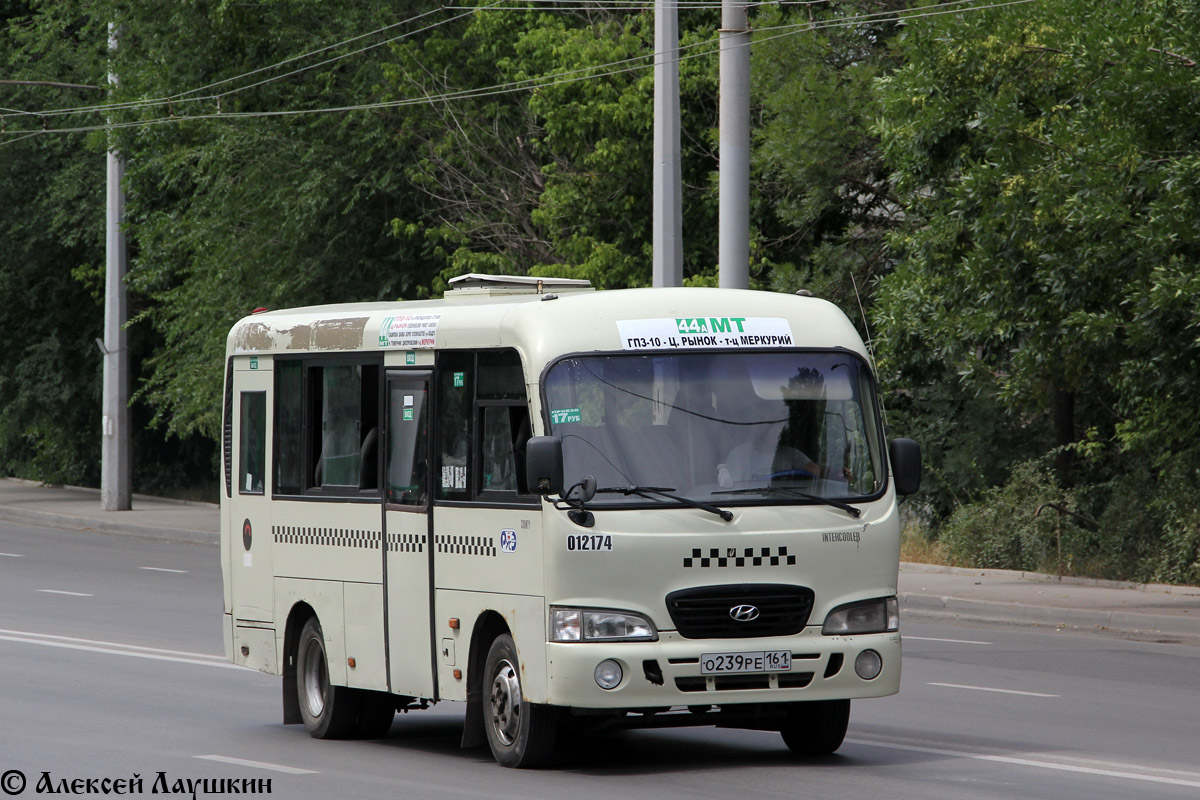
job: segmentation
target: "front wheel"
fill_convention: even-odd
[[[311,736],[320,739],[345,738],[353,733],[360,716],[361,698],[352,688],[330,685],[326,651],[321,625],[316,617],[312,617],[304,624],[297,647],[296,670],[296,686],[302,719]]]
[[[781,732],[784,742],[793,753],[799,756],[818,756],[832,754],[842,745],[847,730],[850,710],[850,699],[838,700],[796,702],[789,710]]]
[[[485,663],[483,690],[487,699],[484,711],[485,730],[490,748],[496,761],[503,766],[517,768],[530,768],[545,762],[554,751],[557,717],[556,710],[548,706],[529,703],[524,698],[520,680],[521,672],[514,641],[509,634],[502,634],[493,641]]]

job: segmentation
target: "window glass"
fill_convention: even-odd
[[[450,351],[441,354],[438,361],[438,420],[440,428],[440,440],[438,444],[440,472],[437,478],[437,498],[442,499],[467,499],[469,492],[468,479],[472,447],[472,432],[471,427],[474,392],[474,351]]]
[[[478,392],[478,400],[492,400],[507,399],[524,401],[526,397],[523,376],[519,354],[514,349],[505,350],[487,350],[478,352],[479,387]]]
[[[356,364],[324,367],[322,387],[321,445],[319,463],[320,485],[358,486],[359,477],[361,433],[360,429],[361,367]]]
[[[264,492],[265,467],[266,396],[265,392],[243,392],[241,396],[239,480],[239,492],[243,494],[260,494]]]
[[[568,358],[556,363],[547,373],[545,393],[551,432],[562,440],[566,484],[591,474],[603,490],[592,503],[630,502],[618,489],[630,486],[670,487],[673,493],[708,502],[805,502],[813,496],[839,499],[871,496],[882,489],[883,442],[877,421],[873,379],[867,365],[848,353],[779,351],[766,353],[690,353],[665,356],[621,355]]]
[[[518,489],[514,446],[514,431],[511,422],[510,406],[493,406],[483,408],[482,437],[482,473],[481,488],[485,491],[509,491],[514,492]]]
[[[302,491],[303,445],[303,433],[302,422],[303,404],[302,381],[303,370],[301,361],[276,361],[275,436],[275,456],[274,465],[275,475],[274,492],[284,494],[298,494]]]
[[[423,383],[407,382],[390,382],[389,387],[388,407],[389,421],[387,503],[426,506],[428,496],[427,463],[428,424],[427,405],[427,392]]]

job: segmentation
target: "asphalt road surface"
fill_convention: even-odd
[[[221,654],[221,589],[217,547],[0,523],[0,797],[46,794],[102,794],[105,786],[136,795],[215,796],[193,781],[269,781],[269,796],[281,798],[625,798],[951,798],[1195,798],[1200,795],[1200,648],[1004,627],[902,622],[906,653],[902,691],[895,697],[854,703],[847,742],[834,757],[804,761],[792,758],[777,734],[704,728],[619,733],[567,742],[553,768],[519,772],[496,767],[485,750],[458,749],[462,706],[451,703],[397,717],[387,739],[364,742],[323,742],[310,739],[301,726],[281,726],[278,679],[225,664]]]

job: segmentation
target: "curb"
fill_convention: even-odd
[[[1070,576],[1060,576],[1033,572],[987,568],[969,568],[913,562],[900,562],[900,572],[945,574],[1020,580],[1101,588],[1120,589],[1200,597],[1200,586],[1195,586],[1168,584],[1151,584]]]
[[[1200,618],[1190,619],[1164,615],[1129,612],[1040,606],[1013,602],[976,600],[949,596],[909,592],[899,593],[898,598],[903,614],[916,619],[952,619],[971,622],[1013,624],[1106,633],[1127,638],[1160,640],[1165,638],[1200,642]]]
[[[0,505],[0,519],[44,525],[67,531],[92,531],[183,543],[213,545],[219,544],[219,533],[214,531],[179,528],[168,528],[123,521],[95,520],[72,515],[29,509],[19,509]]]

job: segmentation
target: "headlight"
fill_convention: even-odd
[[[842,635],[876,633],[897,631],[899,627],[898,600],[895,596],[846,604],[835,608],[826,618],[822,631],[823,635]]]
[[[555,642],[606,641],[656,641],[658,637],[654,625],[644,616],[626,612],[551,606],[550,611],[550,639]]]

